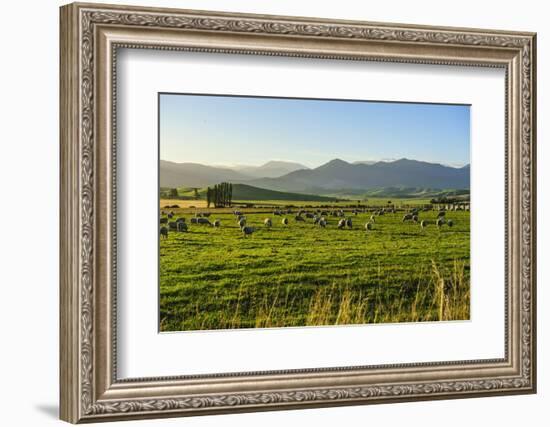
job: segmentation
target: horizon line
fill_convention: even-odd
[[[355,165],[367,162],[372,162],[372,164],[379,163],[393,163],[404,160],[426,163],[434,165],[439,165],[456,169],[461,169],[471,164],[471,162],[461,164],[459,163],[446,163],[438,161],[430,161],[415,159],[404,157],[396,159],[379,159],[381,160],[367,159],[350,161],[344,160],[338,157],[336,157],[328,161],[317,166],[310,167],[300,162],[292,160],[274,159],[268,160],[260,164],[216,164],[212,163],[210,164],[198,162],[185,162],[163,159],[158,160],[178,164],[194,164],[212,167],[234,169],[232,168],[245,167],[261,167],[271,162],[282,162],[298,164],[311,170],[325,165],[334,161],[341,161],[351,165]]]

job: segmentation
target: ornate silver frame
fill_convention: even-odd
[[[535,89],[536,34],[527,33],[329,20],[90,4],[73,4],[61,7],[60,133],[61,137],[60,272],[60,349],[61,419],[74,423],[83,422],[297,408],[528,393],[536,391],[535,280],[536,276]],[[301,370],[167,378],[149,378],[121,381],[116,377],[116,321],[115,194],[114,179],[116,160],[114,155],[116,84],[116,51],[118,47],[144,48],[341,59],[501,67],[506,70],[506,178],[506,317],[505,355],[504,359]]]

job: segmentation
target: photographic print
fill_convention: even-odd
[[[469,320],[470,313],[470,105],[369,101],[159,93],[159,224],[160,328],[161,332],[249,328],[296,327],[405,322]]]

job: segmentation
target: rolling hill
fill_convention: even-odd
[[[306,201],[322,201],[329,202],[341,200],[335,197],[328,197],[316,195],[294,193],[288,192],[282,192],[259,188],[245,184],[233,183],[233,201],[266,201],[271,200]],[[194,190],[186,188],[178,189],[180,196],[189,197],[194,197]],[[202,199],[206,199],[206,188],[199,189],[199,195]]]
[[[237,171],[227,168],[208,166],[196,163],[177,163],[161,160],[160,163],[160,187],[172,187],[176,188],[182,186],[199,188],[225,181],[238,181],[249,180],[250,177]]]

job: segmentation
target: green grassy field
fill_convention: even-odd
[[[221,228],[189,223],[195,209],[173,209],[177,217],[185,217],[190,229],[187,233],[169,232],[168,239],[160,238],[160,331],[351,324],[469,319],[470,295],[470,212],[458,211],[447,212],[447,218],[454,221],[453,227],[444,226],[439,229],[434,224],[437,211],[421,212],[420,219],[427,219],[432,222],[424,231],[419,224],[402,222],[403,212],[376,217],[374,230],[366,232],[364,226],[371,213],[352,214],[353,229],[338,230],[336,225],[339,218],[327,216],[328,223],[325,229],[315,226],[309,218],[306,223],[294,221],[294,214],[288,215],[289,226],[282,225],[281,218],[261,209],[245,210],[248,225],[257,228],[253,235],[244,238],[230,209],[210,209],[210,220],[221,219]],[[273,228],[265,228],[262,221],[269,216],[273,219]],[[377,203],[384,204],[388,200],[380,199]]]

